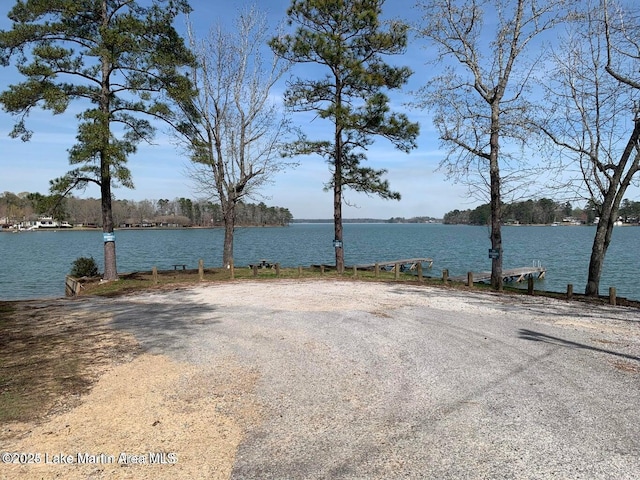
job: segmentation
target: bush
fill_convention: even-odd
[[[73,263],[72,269],[70,275],[74,277],[93,277],[98,275],[98,267],[93,257],[78,257]]]

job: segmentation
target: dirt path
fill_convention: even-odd
[[[15,397],[15,402],[3,397],[4,416],[0,433],[3,457],[0,466],[0,479],[55,479],[143,478],[156,479],[196,478],[229,479],[237,448],[248,425],[258,422],[260,408],[251,402],[257,374],[234,363],[233,359],[222,359],[215,369],[190,365],[163,355],[145,353],[134,335],[112,327],[114,317],[108,306],[119,302],[96,300],[101,308],[91,308],[92,300],[83,299],[76,301],[46,301],[13,303],[10,312],[6,303],[2,318],[2,390],[5,395]]]
[[[539,298],[505,296],[380,283],[320,281],[251,282],[245,281],[106,299],[87,298],[71,301],[25,302],[16,309],[0,305],[2,339],[0,384],[3,404],[16,410],[3,412],[2,452],[23,452],[33,457],[7,457],[39,464],[0,464],[0,479],[226,478],[445,478],[631,478],[640,467],[640,428],[635,413],[640,409],[640,324],[638,310],[579,305]]]

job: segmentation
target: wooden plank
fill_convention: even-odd
[[[396,264],[405,265],[415,265],[419,263],[429,263],[429,267],[430,269],[433,263],[433,259],[420,257],[418,258],[412,258],[404,259],[389,261],[382,261],[374,263],[368,264],[358,264],[353,266],[353,267],[361,270],[374,269],[376,265],[383,266],[390,266],[394,267]]]
[[[71,297],[76,296],[80,293],[82,286],[79,280],[75,278],[70,276],[65,276],[65,295]]]
[[[502,271],[502,277],[508,282],[514,281],[519,282],[523,281],[532,275],[539,279],[543,278],[547,270],[543,267],[521,267]],[[479,282],[485,282],[491,279],[491,271],[485,271],[483,272],[472,272],[474,283]],[[450,277],[450,280],[457,282],[466,282],[468,278],[468,275],[462,276]]]
[[[418,263],[427,263],[429,264],[427,268],[431,268],[433,263],[433,259],[420,257],[418,258],[412,258],[366,264],[357,264],[349,266],[345,265],[345,270],[349,270],[354,268],[360,270],[372,270],[383,267],[393,267],[391,270],[392,272],[396,264],[403,265],[410,265],[410,270],[415,270]],[[335,270],[335,265],[325,264],[312,264],[310,267],[316,269]]]

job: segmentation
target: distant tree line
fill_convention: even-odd
[[[114,222],[117,226],[124,227],[176,226],[187,226],[210,227],[223,225],[223,217],[220,205],[208,201],[177,198],[173,200],[168,199],[135,201],[131,200],[116,200],[112,202]],[[55,195],[48,196],[37,193],[26,193],[16,194],[5,191],[0,197],[0,224],[11,225],[34,221],[43,216],[49,216],[59,221],[66,221],[73,225],[101,227],[101,200],[92,198],[83,199],[72,196],[62,199]],[[237,209],[237,226],[285,226],[292,222],[293,216],[287,208],[268,206],[262,202],[255,204],[239,202]]]
[[[619,211],[619,215],[622,220],[626,223],[640,223],[640,202],[631,201],[625,198],[621,203]]]
[[[430,223],[439,222],[440,220],[433,217],[423,216],[418,216],[416,217],[407,218],[403,217],[393,217],[386,221],[386,223]]]
[[[388,219],[370,218],[356,218],[342,219],[343,223],[347,224],[350,223],[431,223],[440,222],[440,220],[433,217],[422,216],[418,217],[413,217],[409,218],[401,217],[393,217]],[[333,223],[334,219],[296,219],[291,223]]]
[[[542,198],[538,200],[527,200],[503,205],[501,220],[503,224],[549,224],[557,222],[568,222],[590,224],[598,217],[598,206],[592,202],[588,202],[583,208],[574,208],[570,202],[558,202],[548,198]],[[456,209],[445,214],[444,224],[487,225],[490,220],[490,204],[483,204],[473,209],[463,210]],[[640,202],[635,202],[624,200],[619,214],[626,223],[637,223],[640,216]]]

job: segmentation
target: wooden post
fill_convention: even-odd
[[[230,260],[229,265],[230,274],[230,278],[233,279],[235,278],[234,265],[234,264],[233,260]]]
[[[418,281],[421,282],[423,281],[423,277],[422,264],[423,263],[419,262],[417,264],[417,271]]]
[[[467,286],[472,287],[473,285],[473,273],[474,272],[470,271],[467,274]]]
[[[355,264],[353,267],[353,277],[356,278],[357,278],[358,274],[357,272],[357,268]]]
[[[615,306],[616,306],[616,288],[614,287],[610,287],[609,290],[609,301],[610,305]]]
[[[444,284],[447,284],[448,282],[449,273],[448,269],[443,269],[442,274],[442,279]]]
[[[204,281],[204,264],[203,259],[199,259],[198,266],[199,275],[199,279],[200,281]]]
[[[376,262],[375,265],[375,278],[379,278],[380,272],[380,267],[379,263]]]
[[[400,272],[400,265],[401,264],[397,263],[395,265],[394,271],[395,269],[395,280],[399,280]]]
[[[323,275],[325,270],[325,269],[324,265],[320,265],[320,274]]]
[[[279,277],[280,275],[280,264],[278,263],[276,263],[275,266],[276,277]]]
[[[527,290],[529,295],[534,295],[534,278],[531,276],[529,276],[528,279],[528,286]]]
[[[158,282],[158,271],[156,266],[153,266],[152,269],[152,275],[154,284],[157,284]]]
[[[573,298],[573,284],[568,284],[567,287],[567,300],[572,300]]]
[[[303,270],[302,266],[298,266],[298,276],[299,278],[302,277],[302,272]]]
[[[253,276],[256,277],[257,277],[258,273],[258,266],[254,264],[253,266],[252,264],[252,268]]]

